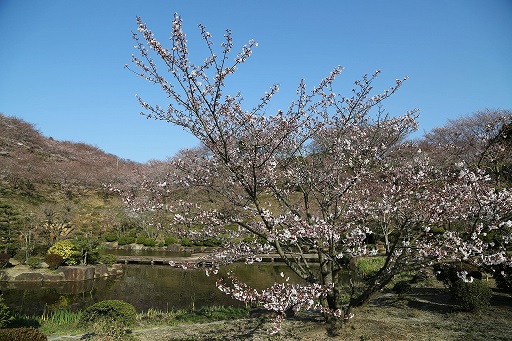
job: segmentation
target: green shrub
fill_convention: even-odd
[[[121,245],[126,245],[130,244],[135,243],[136,239],[135,237],[131,236],[123,236],[118,239],[118,245],[123,246]]]
[[[146,237],[141,236],[136,239],[136,243],[139,244],[141,244],[148,247],[152,247],[156,246],[156,242],[154,239]]]
[[[64,261],[63,257],[57,254],[51,253],[50,253],[45,256],[45,261],[48,265],[50,269],[56,269],[61,265],[62,265]]]
[[[9,263],[11,257],[10,254],[6,253],[0,253],[0,268],[3,268],[10,264]]]
[[[156,241],[153,239],[149,238],[145,238],[142,243],[143,245],[148,247],[152,247],[156,246]]]
[[[4,299],[0,294],[0,328],[3,328],[9,325],[14,319],[11,309],[4,303]]]
[[[116,262],[117,258],[115,255],[111,254],[107,254],[103,255],[100,255],[99,258],[99,262],[108,266],[111,266]]]
[[[483,309],[489,306],[492,292],[487,283],[477,279],[470,282],[465,282],[461,280],[456,281],[452,286],[452,296],[456,304],[458,304],[463,310],[475,312]]]
[[[21,263],[24,263],[26,260],[26,254],[24,250],[18,250],[14,255],[12,258]]]
[[[34,257],[29,257],[26,262],[27,265],[32,269],[38,269],[42,267],[42,260],[38,257],[32,256]]]
[[[166,245],[178,244],[178,241],[176,237],[172,236],[169,236],[164,239],[164,245],[165,245],[168,246]]]
[[[182,247],[183,246],[189,247],[194,245],[193,244],[192,241],[187,238],[183,238],[180,243],[181,243]]]
[[[442,227],[435,227],[435,226],[431,228],[430,233],[436,235],[442,235],[445,231],[446,230]]]
[[[203,246],[212,247],[217,247],[222,245],[222,242],[220,240],[213,238],[209,238],[211,239],[206,239],[202,242]]]
[[[100,263],[100,255],[98,251],[96,250],[92,250],[94,251],[89,251],[86,258],[87,264],[96,264]]]
[[[97,334],[102,335],[106,335],[116,337],[124,334],[126,327],[129,327],[135,324],[137,313],[133,305],[123,301],[117,300],[106,300],[94,304],[84,310],[80,319],[80,324],[92,327]]]
[[[20,328],[16,328],[0,329],[0,341],[45,341],[47,340],[47,336],[38,330],[33,328],[22,327]]]
[[[104,236],[105,241],[108,242],[114,242],[118,240],[118,238],[117,234],[113,233],[109,233]]]

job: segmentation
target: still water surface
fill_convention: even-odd
[[[30,315],[43,313],[46,306],[56,305],[60,302],[66,301],[70,310],[78,310],[100,301],[110,299],[118,299],[131,303],[139,312],[146,311],[150,308],[164,310],[198,308],[211,305],[225,305],[240,306],[244,303],[233,300],[214,287],[217,277],[224,274],[229,270],[233,270],[239,279],[248,283],[254,288],[261,289],[271,286],[275,281],[283,281],[279,273],[283,272],[290,277],[290,281],[298,282],[299,278],[289,271],[286,266],[273,264],[256,264],[248,265],[241,263],[237,263],[221,270],[217,276],[207,276],[203,270],[186,270],[173,268],[163,265],[146,265],[130,264],[125,266],[124,275],[87,281],[46,284],[36,283],[0,283],[0,287],[6,304],[18,312]]]

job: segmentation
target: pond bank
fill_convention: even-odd
[[[138,320],[137,325],[132,332],[133,339],[140,341],[181,340],[250,340],[257,341],[300,340],[304,341],[315,340],[329,341],[340,340],[349,341],[372,340],[413,340],[420,341],[443,340],[472,340],[477,341],[500,340],[509,340],[512,333],[512,308],[512,298],[510,294],[495,292],[489,308],[477,313],[465,312],[450,304],[450,296],[444,288],[432,287],[416,287],[409,295],[399,295],[388,292],[381,293],[366,306],[355,309],[355,317],[347,322],[336,337],[328,335],[327,326],[320,315],[313,312],[302,312],[283,322],[282,330],[276,335],[270,335],[266,330],[272,328],[271,321],[258,318],[251,318],[203,323],[183,323],[170,321],[165,324],[165,319],[160,316],[152,321]],[[74,335],[50,335],[48,341],[56,341],[87,340],[89,334],[78,333]]]

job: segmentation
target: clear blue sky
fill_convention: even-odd
[[[148,120],[141,116],[135,93],[149,99],[158,99],[161,92],[124,68],[135,51],[130,31],[136,30],[135,16],[141,16],[161,41],[168,41],[173,13],[177,12],[183,17],[192,55],[204,55],[197,25],[203,23],[220,44],[225,28],[232,28],[235,45],[239,47],[251,38],[260,43],[252,58],[240,70],[236,85],[249,103],[275,83],[280,83],[280,94],[275,99],[275,106],[286,110],[301,77],[312,87],[338,64],[346,69],[336,82],[336,89],[345,94],[362,74],[383,69],[376,88],[382,90],[393,84],[395,79],[408,75],[409,80],[385,107],[393,115],[400,115],[411,109],[420,108],[420,133],[445,124],[447,119],[463,116],[484,108],[512,109],[512,1],[508,0],[389,0],[272,1],[114,0],[71,1],[67,0],[0,0],[0,112],[32,123],[45,135],[56,139],[88,143],[123,158],[143,162],[152,159],[162,160],[185,148],[195,146],[196,140],[180,129],[164,122]]]

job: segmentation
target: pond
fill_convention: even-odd
[[[248,283],[254,288],[261,289],[271,286],[275,281],[284,281],[279,273],[283,272],[293,281],[297,282],[301,280],[285,266],[278,264],[256,264],[248,265],[241,263],[236,263],[220,270],[218,275],[208,277],[203,270],[185,270],[162,265],[149,265],[129,264],[125,266],[124,274],[119,276],[78,282],[54,283],[13,283],[1,282],[0,287],[6,304],[19,313],[30,315],[40,315],[49,307],[60,305],[74,311],[79,310],[102,300],[113,299],[123,300],[132,304],[139,312],[146,311],[151,308],[165,311],[179,309],[200,308],[204,306],[218,305],[231,306],[244,306],[241,302],[231,299],[215,287],[215,282],[219,275],[225,274],[229,270],[233,270],[239,279]]]
[[[100,249],[99,252],[101,254],[111,254],[117,256],[142,256],[147,257],[145,256],[152,257],[189,257],[193,254],[189,251],[176,252],[165,250],[150,250],[128,249]]]

